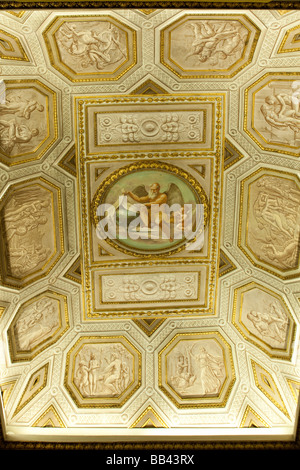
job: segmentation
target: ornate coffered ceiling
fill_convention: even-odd
[[[0,379],[3,434],[8,441],[77,441],[249,439],[293,439],[298,418],[297,406],[300,381],[299,332],[300,312],[299,261],[300,199],[299,172],[300,112],[299,12],[271,10],[114,9],[84,10],[47,10],[1,11],[0,46],[0,212],[1,216]],[[126,194],[131,202],[151,203],[152,191],[166,203],[199,204],[203,210],[202,236],[188,240],[186,235],[173,239],[171,235],[148,239],[145,224],[140,226],[139,237],[102,237],[99,208],[106,203],[116,208],[118,229],[127,206],[122,205]]]

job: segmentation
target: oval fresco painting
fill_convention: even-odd
[[[199,182],[183,169],[166,163],[135,163],[117,170],[102,182],[93,199],[92,207],[94,223],[98,238],[103,239],[122,251],[144,255],[158,253],[165,254],[172,251],[179,251],[185,248],[188,243],[199,241],[197,237],[202,234],[207,221],[208,211],[208,204],[206,195]]]

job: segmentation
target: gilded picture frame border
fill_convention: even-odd
[[[300,421],[299,416],[294,441],[262,441],[258,440],[248,441],[224,440],[176,442],[161,441],[157,442],[115,442],[111,443],[105,442],[64,442],[6,441],[2,429],[2,412],[0,408],[0,451],[35,450],[46,452],[51,451],[86,451],[114,451],[121,452],[125,451],[142,452],[171,451],[175,453],[189,450],[196,451],[233,451],[235,456],[237,451],[283,451],[300,451]],[[219,0],[213,2],[207,1],[166,0],[161,2],[154,0],[124,0],[120,1],[110,0],[70,0],[66,1],[56,0],[34,0],[30,1],[16,0],[1,0],[0,11],[8,9],[12,10],[49,8],[54,9],[77,8],[156,8],[182,8],[205,9],[279,9],[290,10],[299,9],[299,0],[263,1],[254,0],[247,2],[233,0],[226,2]]]

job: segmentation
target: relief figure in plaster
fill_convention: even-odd
[[[287,331],[289,323],[288,319],[286,315],[277,302],[272,302],[265,311],[259,312],[252,310],[247,315],[248,318],[252,323],[255,329],[261,336],[261,337],[277,341],[279,343],[283,344],[285,343]]]
[[[300,223],[300,194],[294,183],[283,179],[270,176],[266,176],[257,183],[257,190],[253,208],[254,219],[253,223],[249,225],[249,230],[250,240],[255,240],[257,244],[255,248],[261,258],[274,264],[280,267],[291,268],[297,264],[299,245]]]
[[[10,267],[10,271],[14,276],[21,277],[28,274],[34,270],[37,266],[46,261],[51,252],[52,242],[44,240],[48,234],[51,211],[51,199],[48,191],[42,191],[39,187],[21,190],[15,193],[3,211],[3,221],[5,229],[5,239]]]
[[[257,109],[254,114],[254,126],[263,138],[269,142],[284,145],[288,144],[294,146],[298,146],[297,142],[299,138],[300,128],[300,80],[295,80],[290,84],[286,83],[270,82],[268,86],[257,92],[255,98]],[[270,94],[270,88],[272,91]]]
[[[0,150],[7,156],[13,157],[17,155],[33,151],[38,144],[48,135],[48,129],[46,111],[46,97],[41,95],[32,88],[25,88],[21,91],[19,90],[8,89],[6,95],[5,101],[0,104]]]
[[[178,358],[175,355],[169,359],[169,372],[173,370],[175,373],[170,376],[169,383],[180,395],[185,396],[189,395],[194,396],[218,395],[225,375],[224,359],[214,352],[209,352],[208,348],[195,343],[191,346],[187,346],[180,350]]]
[[[184,355],[179,355],[177,360],[176,369],[176,375],[170,377],[170,383],[176,388],[181,391],[183,391],[189,387],[192,386],[196,379],[196,376],[192,372],[191,364],[188,357]]]
[[[187,25],[187,27],[192,29],[193,33],[192,51],[186,55],[186,60],[191,57],[196,56],[199,62],[202,63],[208,62],[212,66],[221,65],[228,58],[240,56],[245,45],[245,32],[240,23],[233,21],[221,21],[217,22],[206,20],[194,21]]]
[[[32,305],[24,310],[17,322],[15,326],[15,337],[20,350],[25,351],[29,350],[46,338],[48,338],[51,334],[59,325],[59,315],[58,304],[53,300],[48,298],[44,298],[37,301]]]
[[[9,94],[8,95],[5,102],[0,104],[0,114],[13,114],[18,117],[23,117],[28,120],[31,116],[32,112],[36,110],[40,112],[44,111],[44,106],[34,99],[27,99],[21,98],[19,95]]]
[[[285,94],[280,94],[275,96],[269,95],[265,98],[265,103],[261,107],[261,111],[267,123],[274,127],[278,129],[284,129],[289,128],[295,132],[298,132],[300,129],[300,116],[294,108],[294,103],[291,97]]]
[[[124,40],[125,39],[118,28],[111,23],[107,22],[106,23],[100,22],[98,24],[85,22],[79,23],[66,23],[61,26],[56,35],[58,47],[61,53],[64,53],[64,62],[77,70],[97,71],[105,69],[109,66],[127,58]]]
[[[12,120],[8,121],[0,119],[0,147],[6,155],[10,155],[15,149],[20,147],[20,144],[27,143],[31,141],[33,137],[37,136],[39,134],[39,130],[36,128],[30,129],[27,125],[23,124],[17,124],[16,120]]]
[[[75,367],[75,383],[83,396],[90,397],[119,396],[127,387],[129,382],[132,377],[132,361],[129,354],[122,345],[107,345],[103,344],[99,345],[85,346],[77,357]]]
[[[197,371],[201,389],[200,395],[215,393],[214,394],[218,393],[221,385],[220,376],[222,376],[224,364],[222,358],[209,354],[205,347],[201,347],[195,355],[191,349],[191,354],[195,361],[197,365]]]

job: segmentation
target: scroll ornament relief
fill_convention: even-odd
[[[65,65],[69,67],[77,73],[91,73],[104,70],[112,71],[125,60],[127,60],[126,33],[115,25],[108,21],[82,21],[78,22],[65,22],[58,30],[55,35],[61,59]]]
[[[141,142],[165,142],[202,141],[204,128],[203,111],[193,113],[183,112],[155,113],[152,115],[148,112],[133,113],[120,116],[98,114],[98,145],[103,145],[112,142],[115,144]]]
[[[297,267],[298,263],[298,254],[300,227],[300,192],[295,182],[285,178],[268,175],[261,178],[255,183],[253,183],[251,191],[253,195],[253,208],[249,217],[247,242],[258,258],[270,264],[283,270]]]
[[[118,397],[126,390],[129,384],[133,382],[134,367],[133,362],[133,357],[121,343],[107,344],[94,344],[84,345],[76,357],[74,372],[74,382],[83,397]]]
[[[198,299],[198,278],[199,274],[195,273],[178,273],[170,274],[155,273],[151,274],[129,275],[110,275],[102,277],[102,298],[103,302],[120,302],[154,301],[173,300],[194,299]]]

